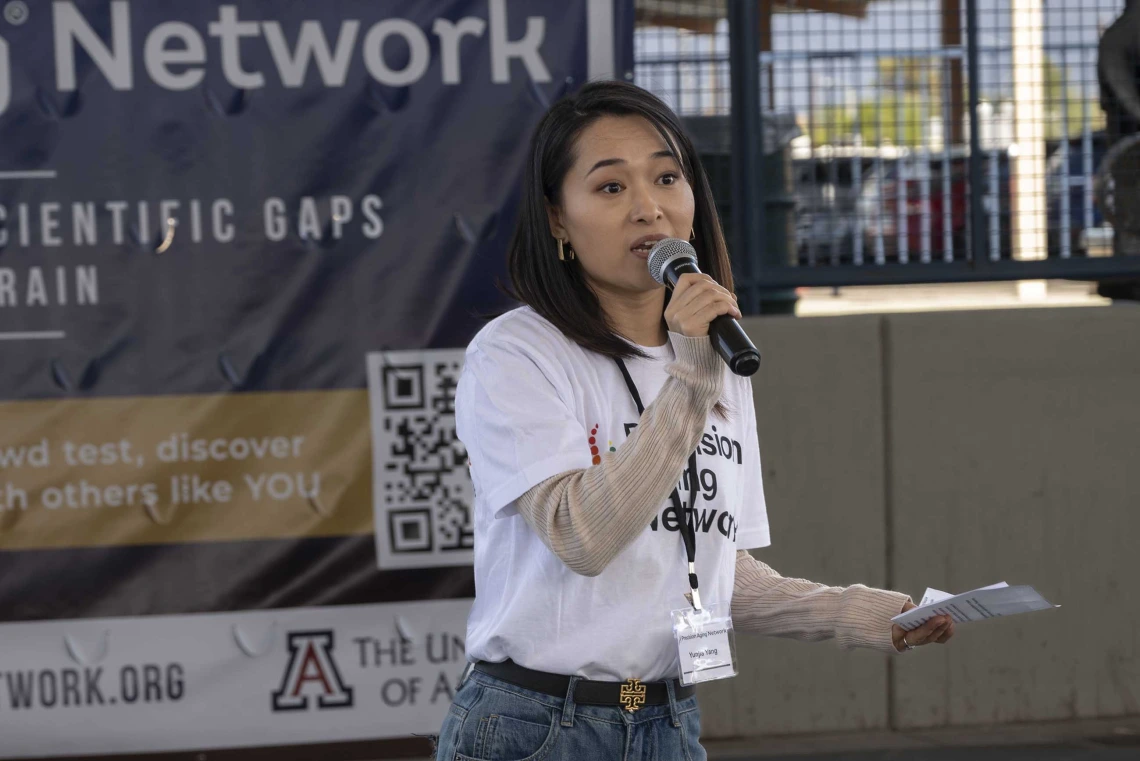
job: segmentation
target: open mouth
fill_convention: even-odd
[[[647,256],[656,244],[661,240],[665,239],[668,236],[662,235],[651,235],[637,240],[630,248],[631,252],[640,255]]]

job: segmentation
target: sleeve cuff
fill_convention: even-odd
[[[677,359],[669,368],[669,372],[687,385],[693,388],[703,397],[712,401],[720,396],[726,366],[714,349],[709,336],[689,337],[670,331],[669,338]]]
[[[894,655],[899,655],[903,652],[896,649],[892,635],[894,625],[890,619],[902,612],[904,605],[912,599],[908,595],[893,591],[875,590],[878,599],[874,602],[882,622],[881,626],[876,626],[868,645],[873,649],[882,651]]]

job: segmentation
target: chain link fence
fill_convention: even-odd
[[[1136,172],[1120,161],[1115,178],[1103,162],[1110,147],[1140,130],[1139,69],[1130,69],[1122,80],[1127,92],[1115,110],[1131,117],[1129,97],[1136,100],[1135,119],[1116,118],[1110,131],[1114,91],[1102,74],[1108,60],[1140,60],[1140,23],[1133,29],[1118,0],[755,0],[758,4],[759,102],[764,128],[761,173],[767,214],[763,247],[770,263],[779,262],[783,284],[814,284],[825,271],[827,282],[876,282],[876,273],[891,268],[893,281],[1019,277],[1022,270],[1033,276],[1092,276],[1101,270],[1076,260],[1123,259],[1130,251],[1117,230],[1135,198],[1123,192]],[[729,12],[724,0],[636,0],[635,81],[664,98],[691,126],[715,185],[727,227],[732,221],[730,182],[732,113]],[[1047,269],[1011,266],[1038,260],[1058,263]],[[1140,258],[1122,266],[1135,272]]]

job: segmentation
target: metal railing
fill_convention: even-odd
[[[717,190],[723,216],[738,250],[749,252],[740,265],[742,282],[759,293],[792,286],[1041,278],[1095,279],[1140,274],[1140,256],[1124,256],[1094,192],[1108,143],[1096,66],[1101,35],[1121,12],[1123,0],[812,0],[727,4],[721,0],[639,0],[635,52],[635,81],[659,94],[693,125],[707,166],[743,164],[754,171],[719,172],[713,179],[733,186]],[[739,202],[760,208],[760,223],[740,225]],[[756,92],[733,85],[744,73],[757,79]],[[741,154],[744,138],[758,148],[752,158]],[[701,137],[739,135],[733,143]],[[720,131],[707,127],[718,120],[727,124]]]

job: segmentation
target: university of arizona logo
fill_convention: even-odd
[[[289,662],[280,688],[272,693],[272,707],[274,711],[292,711],[309,709],[312,697],[318,709],[353,707],[353,689],[344,683],[333,657],[334,634],[331,630],[288,633]]]

